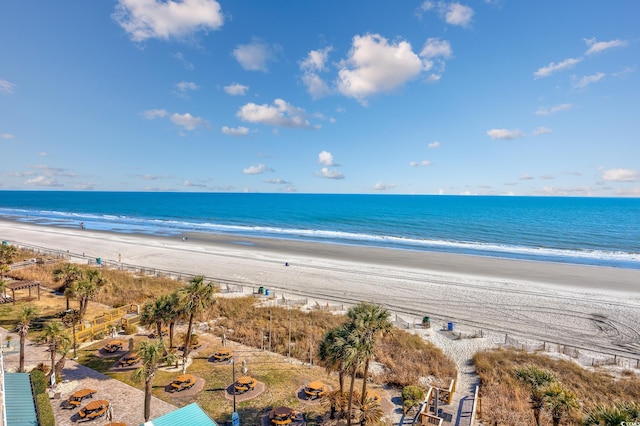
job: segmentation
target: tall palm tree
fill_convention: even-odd
[[[10,269],[10,265],[13,264],[19,253],[19,250],[15,246],[6,244],[0,244],[0,272],[2,276]]]
[[[542,369],[532,365],[515,369],[515,376],[527,385],[531,393],[530,397],[530,401],[535,420],[537,426],[540,426],[540,415],[545,402],[544,388],[556,381],[555,377],[550,371]]]
[[[140,321],[142,325],[148,326],[152,326],[156,327],[157,336],[161,340],[163,339],[162,334],[162,327],[164,320],[164,301],[161,297],[157,297],[152,300],[145,303],[142,308],[141,313]]]
[[[363,355],[366,344],[367,344],[359,333],[347,324],[345,327],[346,334],[337,337],[334,349],[337,353],[341,353],[343,357],[343,364],[345,369],[350,375],[350,386],[348,396],[347,419],[347,426],[351,426],[352,416],[352,412],[356,374],[364,365],[365,360]]]
[[[343,358],[343,354],[339,352],[341,348],[338,339],[341,335],[346,336],[349,331],[344,325],[328,330],[318,344],[317,355],[319,361],[326,369],[327,373],[334,371],[338,371],[339,385],[339,391],[344,394],[344,378],[345,372]]]
[[[183,317],[183,313],[177,291],[172,293],[160,296],[162,300],[162,313],[164,321],[169,326],[169,348],[173,348],[174,335],[176,322]]]
[[[178,290],[180,303],[184,312],[188,314],[189,318],[188,327],[184,346],[183,357],[183,372],[186,372],[187,361],[189,353],[191,349],[191,341],[194,318],[212,305],[215,301],[214,295],[217,290],[212,282],[205,283],[203,276],[196,276],[191,280],[190,284]]]
[[[62,323],[58,321],[51,321],[46,323],[43,329],[43,333],[41,336],[41,341],[49,346],[51,361],[51,369],[47,376],[47,381],[50,381],[52,375],[55,371],[55,357],[58,352],[63,352],[65,347],[70,346],[70,338],[66,331],[66,330]]]
[[[56,268],[53,272],[53,278],[55,282],[62,282],[62,285],[57,289],[65,293],[66,299],[66,310],[70,309],[69,301],[72,296],[73,292],[67,292],[66,289],[70,287],[73,283],[82,278],[83,274],[81,269],[77,266],[70,263],[66,263],[60,268]]]
[[[80,303],[79,314],[79,318],[82,319],[86,313],[89,301],[91,299],[96,295],[102,286],[106,283],[106,279],[103,278],[100,271],[96,269],[91,269],[86,271],[81,279],[75,282],[75,293]]]
[[[390,315],[389,311],[380,305],[364,302],[348,310],[347,315],[352,324],[354,329],[360,334],[362,341],[362,356],[364,360],[363,382],[362,389],[361,403],[364,404],[367,393],[366,390],[370,362],[375,358],[374,349],[377,338],[380,334],[392,332],[392,324],[389,319]]]
[[[545,401],[544,405],[550,412],[554,426],[559,426],[563,416],[571,411],[571,410],[579,408],[578,399],[574,393],[566,389],[559,382],[553,382],[543,389]]]
[[[17,331],[20,337],[20,344],[19,367],[19,372],[24,372],[25,353],[25,349],[26,337],[30,327],[32,319],[37,315],[37,310],[35,306],[27,305],[23,306],[20,312],[20,320],[17,325]]]
[[[145,384],[144,415],[145,422],[148,422],[150,418],[150,409],[152,392],[153,380],[158,369],[161,364],[172,364],[175,360],[175,356],[167,351],[163,340],[146,340],[141,343],[137,353],[142,361],[142,366],[135,370],[132,378],[136,381],[144,380]]]

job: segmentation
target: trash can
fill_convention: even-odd
[[[261,285],[258,289],[258,294],[264,294],[264,287],[262,286]]]
[[[2,241],[2,245],[6,245],[4,246],[8,245],[8,241],[4,240]]]
[[[452,322],[448,322],[448,328],[447,326],[448,331],[453,331],[454,329],[454,323]]]
[[[265,295],[268,296],[270,295],[270,291],[269,289],[265,289],[264,292]]]
[[[101,265],[102,263],[102,259],[100,258],[96,258],[96,261],[97,265]]]
[[[422,322],[423,326],[427,328],[430,328],[430,317],[428,316],[424,316]]]

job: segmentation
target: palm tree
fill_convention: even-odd
[[[532,365],[515,369],[516,377],[525,383],[529,388],[531,393],[530,397],[530,401],[537,426],[540,426],[540,415],[545,402],[544,388],[556,381],[554,376],[550,371],[542,369]]]
[[[3,276],[10,268],[10,265],[13,264],[19,253],[18,249],[14,246],[6,244],[0,244],[0,272]]]
[[[67,292],[66,289],[70,287],[73,283],[82,278],[82,270],[78,266],[68,263],[64,263],[63,267],[55,269],[53,272],[53,277],[55,282],[62,281],[62,285],[58,289],[59,291],[63,291],[66,297],[66,310],[70,310],[69,301],[72,296],[73,291]]]
[[[164,300],[160,297],[156,297],[155,299],[145,303],[142,308],[140,320],[141,324],[147,326],[155,326],[156,328],[158,338],[162,341],[162,327],[164,320]]]
[[[184,316],[181,307],[177,291],[172,293],[160,296],[162,299],[162,313],[164,321],[169,327],[169,349],[174,347],[173,341],[176,322]]]
[[[554,426],[559,426],[562,417],[571,410],[579,408],[578,399],[574,393],[566,389],[560,384],[560,383],[554,382],[543,389],[543,392],[545,400],[545,406],[550,412]]]
[[[356,375],[359,370],[364,366],[365,360],[364,355],[367,343],[358,332],[359,331],[352,329],[348,323],[345,327],[346,334],[337,337],[334,350],[338,353],[341,353],[343,357],[343,363],[345,370],[351,375],[350,386],[348,396],[347,419],[347,426],[351,426],[352,414],[352,408],[354,396],[354,390]]]
[[[141,343],[137,353],[142,361],[142,366],[135,370],[132,378],[136,381],[144,380],[145,384],[144,415],[145,422],[148,422],[150,418],[150,409],[152,392],[153,380],[160,364],[172,364],[175,360],[175,355],[167,351],[163,340],[146,340]]]
[[[26,337],[31,324],[31,320],[37,315],[37,310],[35,306],[27,305],[23,306],[20,312],[20,320],[17,326],[17,331],[20,337],[20,344],[19,367],[19,372],[24,372],[25,350]]]
[[[99,290],[107,281],[101,276],[101,272],[96,269],[90,269],[83,274],[83,278],[75,282],[75,293],[80,303],[79,314],[79,318],[82,319],[86,312],[88,306],[89,300],[97,294]]]
[[[214,296],[216,288],[212,282],[204,283],[204,276],[196,276],[191,280],[190,284],[182,288],[178,291],[179,295],[180,303],[184,312],[188,313],[189,317],[188,327],[184,346],[183,357],[183,373],[186,372],[187,361],[191,346],[192,331],[194,318],[209,307],[215,302]]]
[[[51,370],[47,376],[47,381],[50,381],[52,375],[55,371],[55,357],[58,352],[64,352],[64,348],[66,347],[68,352],[68,347],[70,344],[70,338],[61,322],[57,321],[51,321],[46,323],[43,329],[43,333],[41,337],[41,341],[49,346],[51,361]]]
[[[343,358],[342,354],[340,352],[340,346],[337,344],[339,336],[348,334],[348,330],[344,325],[328,330],[318,345],[317,355],[321,365],[325,366],[327,373],[334,371],[338,371],[339,385],[339,391],[344,394],[344,378],[345,372]]]
[[[360,400],[356,401],[356,404],[360,414],[360,421],[362,426],[364,426],[368,423],[375,423],[380,421],[384,415],[384,413],[379,403],[375,398],[367,397],[366,396]]]
[[[340,390],[337,390],[329,392],[322,396],[321,403],[324,405],[329,407],[330,411],[330,419],[335,419],[335,415],[336,411],[344,412],[346,403],[346,396],[344,392]]]
[[[584,424],[587,426],[619,426],[625,424],[634,424],[631,422],[636,422],[640,421],[640,406],[636,403],[618,403],[610,407],[598,406],[589,412],[584,420]]]
[[[361,403],[364,404],[366,396],[366,389],[370,362],[375,358],[374,349],[376,340],[378,335],[391,332],[392,328],[392,324],[389,320],[390,313],[387,309],[379,305],[370,303],[363,302],[348,311],[347,315],[355,330],[361,335],[362,343],[362,355],[364,362],[362,397]]]

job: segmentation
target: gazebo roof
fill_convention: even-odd
[[[40,282],[36,281],[17,281],[19,282],[14,282],[7,285],[6,288],[10,290],[19,290],[31,288],[41,286]]]

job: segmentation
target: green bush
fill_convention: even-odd
[[[33,391],[36,396],[40,394],[46,393],[47,387],[46,377],[44,372],[38,369],[34,369],[34,370],[30,372],[30,375]]]
[[[35,399],[37,410],[39,422],[39,426],[55,426],[55,419],[53,411],[49,397],[46,393],[37,394]]]
[[[415,406],[419,406],[423,402],[425,398],[424,390],[418,386],[407,386],[402,389],[403,409],[405,414]]]

